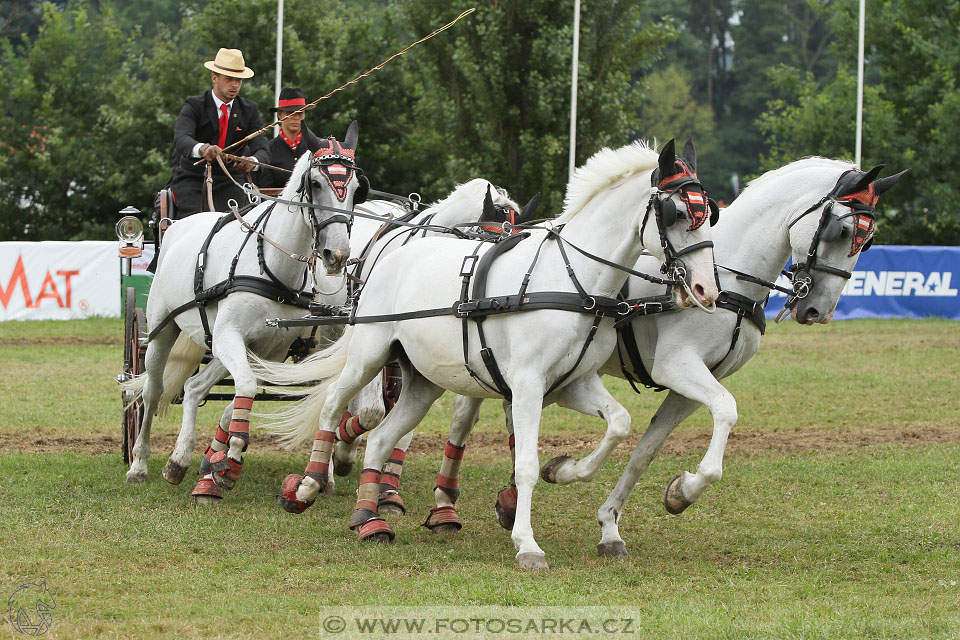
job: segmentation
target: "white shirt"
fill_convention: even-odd
[[[228,121],[229,123],[229,117],[232,107],[232,100],[228,103],[221,101],[214,92],[210,92],[215,102],[218,114],[221,113],[221,105],[227,104],[228,108],[227,113]],[[199,149],[206,143],[199,143],[195,145],[192,151],[192,157],[196,158],[200,158]]]

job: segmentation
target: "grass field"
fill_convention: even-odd
[[[497,405],[486,403],[474,441],[466,449],[458,508],[465,527],[458,535],[436,536],[419,526],[430,505],[452,398],[444,396],[429,415],[404,471],[403,492],[410,514],[391,520],[398,538],[392,546],[359,545],[347,527],[358,475],[338,479],[337,492],[298,517],[279,511],[273,498],[285,474],[302,471],[307,455],[282,452],[255,436],[240,485],[215,509],[199,509],[190,499],[191,478],[174,488],[159,477],[179,422],[178,410],[156,424],[149,482],[127,486],[119,450],[119,395],[115,380],[122,361],[122,325],[118,319],[0,324],[0,600],[27,583],[45,582],[56,602],[48,638],[229,638],[346,637],[325,633],[320,622],[332,607],[346,617],[358,607],[447,607],[468,619],[496,607],[615,607],[631,624],[632,637],[699,638],[960,638],[960,493],[957,470],[960,445],[960,325],[945,321],[851,321],[810,328],[787,324],[771,326],[754,361],[726,383],[738,400],[740,420],[729,444],[723,479],[681,516],[668,516],[661,505],[664,484],[680,470],[694,470],[708,443],[710,419],[702,410],[681,427],[635,489],[619,527],[632,556],[622,561],[598,558],[596,514],[662,395],[635,395],[619,380],[607,385],[634,415],[634,433],[591,484],[563,487],[540,484],[536,488],[533,527],[552,569],[528,574],[515,569],[513,543],[493,518],[493,500],[509,476],[509,458]],[[582,454],[599,441],[603,422],[553,408],[545,411],[541,463],[560,453]],[[211,435],[223,404],[201,408],[202,435],[193,463]],[[0,638],[23,636],[7,621]],[[443,637],[427,632],[392,637]]]

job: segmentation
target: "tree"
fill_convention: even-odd
[[[545,0],[488,2],[446,36],[426,43],[412,62],[423,96],[416,104],[410,121],[418,133],[407,140],[418,157],[430,159],[421,165],[428,187],[440,193],[469,178],[481,175],[508,188],[520,200],[542,191],[541,216],[559,213],[567,179],[570,55],[572,36],[572,4]],[[634,115],[640,102],[629,72],[649,60],[670,34],[662,27],[640,23],[639,3],[620,0],[594,0],[583,3],[578,98],[577,161],[582,161],[602,146],[625,144],[636,126]],[[471,5],[462,1],[411,0],[401,5],[401,14],[415,33],[424,33]]]
[[[894,171],[912,167],[912,174],[884,198],[885,219],[878,226],[878,241],[917,244],[960,244],[960,191],[952,177],[960,168],[960,154],[954,141],[956,124],[960,119],[960,41],[960,1],[938,2],[927,0],[904,3],[887,0],[871,3],[867,21],[868,61],[864,111],[863,166],[885,163]],[[781,83],[790,97],[770,104],[762,119],[764,130],[778,141],[765,164],[769,166],[804,153],[829,153],[851,157],[854,151],[856,35],[858,17],[851,2],[845,11],[838,11],[833,18],[837,67],[836,80],[822,86],[798,75],[796,70],[780,72]]]

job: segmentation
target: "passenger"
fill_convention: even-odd
[[[296,162],[304,152],[314,152],[319,149],[320,140],[306,125],[304,121],[305,110],[313,109],[314,105],[307,106],[303,92],[300,88],[283,88],[280,93],[277,106],[271,109],[281,121],[279,133],[268,145],[269,158],[266,162],[274,166],[292,170]],[[259,181],[260,187],[273,188],[285,186],[290,175],[288,172],[262,167],[262,173]]]

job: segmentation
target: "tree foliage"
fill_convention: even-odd
[[[960,151],[955,143],[957,124],[960,120],[960,2],[923,0],[907,3],[885,0],[870,3],[867,18],[867,63],[863,118],[863,166],[886,163],[892,172],[911,167],[911,176],[884,198],[885,220],[878,227],[878,241],[917,244],[960,244],[960,188],[952,178],[960,169]],[[775,75],[789,97],[771,102],[760,123],[772,144],[762,166],[769,168],[801,154],[814,153],[852,158],[855,142],[857,13],[852,5],[833,14],[833,28],[837,35],[837,75],[833,81],[822,85],[795,69],[784,69]]]
[[[0,169],[0,239],[110,238],[118,210],[131,203],[145,212],[170,175],[173,123],[185,98],[210,88],[209,73],[201,65],[221,47],[241,48],[256,75],[244,83],[243,95],[257,101],[268,123],[275,85],[276,0],[59,0],[0,0]],[[638,137],[663,141],[693,135],[698,147],[700,176],[714,196],[729,201],[737,192],[731,176],[747,177],[806,155],[853,156],[857,0],[582,0],[576,158],[578,164],[603,145],[616,146]],[[307,125],[321,136],[341,135],[352,118],[360,121],[359,161],[377,189],[398,193],[421,192],[427,200],[443,197],[455,184],[480,175],[506,187],[521,200],[543,191],[542,215],[559,212],[567,179],[573,3],[550,0],[489,0],[457,25],[323,102],[307,114]],[[960,165],[960,152],[952,139],[959,117],[960,0],[875,0],[869,4],[863,165],[886,162],[892,171],[911,166],[914,174],[885,197],[887,219],[879,227],[883,242],[960,242],[960,189],[949,178]],[[283,85],[301,87],[311,100],[330,92],[473,5],[463,0],[356,0],[348,5],[332,0],[285,0]]]

